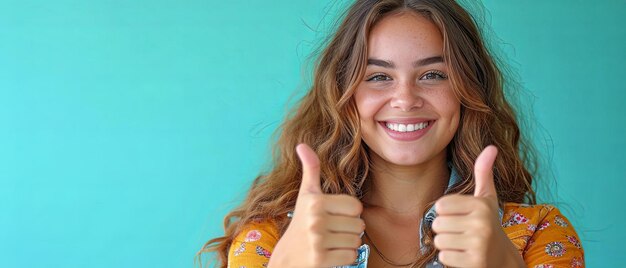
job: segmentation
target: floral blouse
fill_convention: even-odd
[[[502,228],[509,238],[519,251],[528,267],[535,268],[570,267],[585,267],[584,260],[584,252],[579,238],[572,225],[558,209],[550,205],[530,205],[506,202],[502,217]],[[276,226],[273,221],[265,221],[261,222],[250,222],[241,233],[237,235],[230,247],[228,258],[228,268],[239,268],[266,267],[273,249],[280,237]]]

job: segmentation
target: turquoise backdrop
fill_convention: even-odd
[[[252,179],[267,164],[270,136],[281,120],[289,103],[305,89],[307,56],[326,33],[344,1],[275,0],[271,1],[163,0],[141,1],[101,0],[0,0],[0,267],[192,267],[194,254],[207,239],[221,234],[222,217],[241,200]],[[535,114],[534,139],[552,173],[551,193],[540,195],[559,205],[575,225],[583,241],[589,267],[617,266],[626,262],[623,244],[626,234],[620,226],[626,219],[622,207],[626,170],[626,116],[624,79],[626,75],[626,2],[617,0],[591,1],[519,1],[485,0],[486,18],[501,41],[501,48],[532,96],[524,107]]]

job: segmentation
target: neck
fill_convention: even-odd
[[[366,207],[370,207],[383,210],[386,213],[396,216],[414,218],[421,218],[421,214],[425,205],[436,200],[441,197],[447,188],[450,172],[447,166],[445,154],[441,154],[437,157],[427,162],[414,166],[403,166],[395,165],[386,161],[373,153],[372,156],[372,173],[369,190],[362,199]]]

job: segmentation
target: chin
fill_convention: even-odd
[[[414,153],[413,154],[399,155],[389,155],[385,160],[390,163],[395,165],[404,166],[413,166],[418,165],[426,161]]]

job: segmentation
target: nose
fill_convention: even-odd
[[[391,107],[399,109],[404,112],[410,111],[413,109],[418,108],[423,106],[423,100],[420,95],[419,91],[414,83],[408,81],[397,84],[399,85],[394,89],[393,95],[390,102]]]

